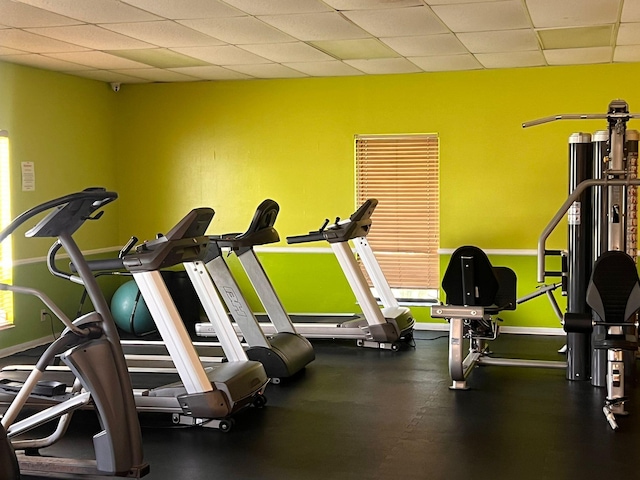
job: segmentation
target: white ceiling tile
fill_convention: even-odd
[[[250,52],[278,63],[291,62],[316,62],[333,60],[332,57],[313,47],[303,42],[296,42],[294,43],[260,44],[252,45],[243,45],[242,48]]]
[[[621,0],[525,0],[533,23],[536,28],[571,26],[599,25],[616,22],[618,18],[618,13],[620,10]]]
[[[629,0],[624,1],[622,13],[621,18],[621,22],[640,22],[640,2]]]
[[[332,76],[347,76],[364,75],[362,72],[340,61],[332,60],[334,61],[318,62],[288,63],[284,63],[285,66],[299,71],[311,76],[319,77]]]
[[[467,52],[466,49],[454,34],[444,34],[421,36],[382,38],[381,40],[403,56],[422,56],[463,54]]]
[[[221,66],[228,65],[250,64],[269,63],[271,62],[268,60],[235,46],[228,45],[224,46],[196,47],[175,48],[174,50],[185,55],[204,60],[212,64]]]
[[[5,61],[34,67],[48,70],[52,70],[66,72],[73,72],[90,69],[90,67],[72,63],[42,55],[36,54],[27,54],[23,55],[13,55],[1,58]]]
[[[324,0],[325,3],[340,11],[353,10],[377,9],[390,8],[400,8],[404,7],[424,5],[422,1],[418,0]]]
[[[158,17],[142,10],[133,7],[117,0],[84,0],[80,1],[74,0],[19,0],[23,3],[51,11],[64,16],[90,23],[108,23],[157,20]]]
[[[308,76],[299,71],[291,69],[279,64],[259,64],[257,65],[236,65],[229,68],[244,74],[259,78],[300,78]]]
[[[393,58],[389,59],[377,59],[363,60],[359,59],[349,60],[345,60],[346,63],[363,72],[370,74],[390,74],[413,73],[420,72],[420,69],[415,65],[406,59],[402,58]]]
[[[23,51],[35,53],[64,52],[85,51],[86,48],[76,45],[71,44],[21,30],[13,29],[0,30],[0,46],[15,48]]]
[[[202,66],[209,65],[209,63],[165,48],[154,48],[152,49],[130,50],[118,50],[105,52],[119,57],[124,58],[158,68],[173,68],[195,66]]]
[[[613,62],[640,62],[640,45],[625,45],[621,46],[616,46],[614,54]]]
[[[559,49],[551,50],[544,50],[544,55],[549,65],[591,64],[612,62],[613,47],[593,47],[591,48]]]
[[[425,3],[430,6],[441,5],[445,5],[465,3],[485,3],[488,1],[492,1],[490,0],[425,0],[424,4]]]
[[[97,69],[113,69],[136,68],[144,68],[148,67],[147,65],[99,51],[87,51],[85,52],[57,53],[51,53],[47,55],[51,57]]]
[[[583,48],[601,46],[611,46],[613,39],[613,25],[602,25],[579,27],[567,27],[544,29],[536,30],[541,41],[542,48],[547,50],[552,49]]]
[[[153,46],[144,42],[116,33],[94,25],[75,25],[77,26],[51,27],[25,29],[32,33],[77,45],[98,50],[136,49],[149,48]]]
[[[228,5],[217,0],[123,0],[124,2],[169,19],[180,19],[203,18],[237,16],[244,15],[244,13]]]
[[[73,73],[79,68],[87,78],[128,78],[138,82],[298,77],[398,73],[426,70],[430,71],[615,62],[640,62],[640,0],[5,0],[0,0],[0,59],[46,69]]]
[[[449,31],[427,6],[417,6],[419,7],[400,8],[377,10],[362,10],[342,12],[346,17],[365,30],[375,36],[382,37],[405,36],[412,36],[445,33]]]
[[[75,75],[108,83],[122,83],[127,84],[144,83],[148,83],[146,80],[136,77],[115,72],[116,71],[98,70],[87,70],[85,71],[74,72]],[[104,88],[110,88],[107,84]]]
[[[640,23],[625,23],[620,25],[618,32],[617,41],[617,45],[635,45],[640,44]]]
[[[0,56],[7,55],[13,55],[26,54],[26,52],[19,50],[6,47],[0,46]]]
[[[527,67],[542,66],[546,64],[545,58],[540,51],[513,51],[515,52],[499,53],[481,53],[475,55],[478,61],[486,68],[510,68]]]
[[[472,54],[464,54],[462,55],[451,55],[420,57],[410,57],[409,59],[423,70],[432,72],[441,71],[471,70],[476,69],[481,69],[482,66]]]
[[[459,33],[457,36],[471,53],[484,53],[505,52],[518,51],[537,50],[539,47],[535,32],[531,29],[521,29],[517,30],[506,30],[486,32],[479,32]]]
[[[188,27],[219,39],[225,42],[238,45],[245,44],[289,42],[296,40],[271,26],[253,17],[247,16],[242,17],[233,17],[185,20],[179,22]]]
[[[249,76],[218,66],[203,66],[199,67],[195,67],[173,68],[169,70],[180,73],[204,80],[239,80],[253,78]]]
[[[325,4],[329,2],[324,2],[317,0],[225,0],[225,3],[229,4],[239,9],[252,15],[292,14],[299,13],[311,13],[331,11],[331,9]]]
[[[181,82],[198,80],[197,78],[169,70],[156,68],[146,68],[144,69],[116,69],[114,72],[129,76],[133,76],[153,82]]]
[[[464,4],[441,5],[433,7],[434,13],[454,32],[467,32],[518,29],[531,27],[528,16],[520,0],[510,0],[508,1],[500,1]]]
[[[151,44],[163,47],[181,47],[198,46],[221,45],[225,43],[217,39],[172,21],[165,20],[165,21],[144,22],[109,24],[100,25],[104,28]]]
[[[310,42],[311,44],[336,58],[344,60],[349,59],[363,59],[386,58],[392,58],[401,56],[397,52],[375,38],[367,38],[363,39],[326,41],[318,41]]]
[[[273,15],[258,17],[263,21],[303,41],[324,40],[337,40],[361,38],[365,38],[369,36],[367,33],[347,20],[338,13],[318,13],[313,14]]]
[[[59,26],[76,24],[81,23],[77,20],[72,19],[22,3],[9,0],[0,0],[0,17],[5,25],[19,28],[49,26]]]

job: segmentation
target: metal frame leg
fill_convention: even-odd
[[[449,371],[452,382],[451,389],[467,389],[465,370],[463,365],[464,331],[464,323],[462,319],[456,318],[452,318],[450,322],[449,349]]]
[[[609,423],[612,429],[616,430],[618,426],[614,415],[626,415],[629,413],[624,409],[625,400],[624,393],[625,389],[624,370],[624,354],[623,350],[615,349],[609,349],[607,352],[608,363],[607,364],[607,394],[606,403],[603,408],[603,412]]]

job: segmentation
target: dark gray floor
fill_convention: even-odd
[[[442,333],[418,332],[415,349],[394,352],[358,349],[349,342],[314,341],[318,358],[297,381],[267,388],[268,404],[264,409],[249,409],[238,415],[234,429],[229,434],[200,428],[175,428],[163,418],[147,415],[141,416],[146,457],[151,466],[150,479],[433,479],[575,479],[634,478],[638,477],[638,447],[640,443],[640,405],[637,386],[628,407],[632,415],[621,419],[619,432],[611,431],[601,411],[604,392],[585,383],[565,381],[563,371],[501,367],[476,368],[469,381],[469,391],[450,391],[447,367],[447,338]],[[563,338],[503,335],[491,345],[496,354],[558,360]],[[92,412],[78,412],[66,440],[49,451],[84,456],[92,454],[89,433],[95,433],[96,425]]]

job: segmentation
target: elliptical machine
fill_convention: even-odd
[[[117,198],[117,194],[101,188],[92,188],[46,202],[27,211],[16,218],[0,234],[0,242],[7,239],[16,229],[35,216],[53,209],[47,216],[24,235],[28,237],[55,237],[78,269],[78,282],[85,286],[96,310],[71,321],[45,293],[32,288],[0,283],[0,290],[35,296],[66,325],[65,330],[46,350],[24,383],[9,379],[0,383],[0,396],[9,406],[2,418],[0,437],[0,457],[3,465],[16,479],[17,471],[10,447],[30,454],[17,456],[22,473],[45,475],[52,473],[74,475],[81,474],[119,476],[140,478],[149,472],[149,466],[143,461],[141,434],[130,381],[116,328],[107,303],[80,250],[72,236],[86,221],[100,218],[103,212],[94,213]],[[79,460],[33,455],[58,441],[64,434],[70,422],[72,412],[91,403],[96,410],[102,430],[93,437],[95,460]],[[57,396],[55,405],[17,420],[18,415],[31,397],[41,396],[47,385],[40,382],[48,366],[52,364],[56,357],[66,364],[74,375],[75,380],[70,390]],[[23,434],[51,421],[58,422],[55,431],[46,438],[23,438]],[[4,441],[4,430],[12,445]]]
[[[0,422],[0,464],[3,468],[0,468],[0,480],[17,480],[20,478],[18,462],[14,451],[10,441],[9,441],[4,428]]]

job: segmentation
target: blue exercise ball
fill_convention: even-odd
[[[112,315],[117,326],[125,332],[137,335],[144,335],[155,331],[156,327],[147,306],[139,292],[136,282],[131,279],[119,287],[114,294],[111,300],[111,309]]]

